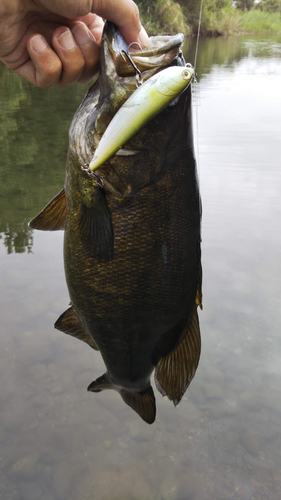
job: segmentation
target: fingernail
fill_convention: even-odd
[[[78,45],[84,45],[90,41],[91,37],[87,28],[84,24],[80,23],[82,24],[78,24],[73,28],[72,32]]]
[[[141,30],[138,35],[140,46],[141,44],[142,48],[146,48],[148,46],[149,42],[149,38],[147,33],[143,26],[141,29]]]
[[[47,43],[44,38],[40,35],[36,35],[30,40],[30,44],[34,52],[38,53],[38,54],[43,52],[47,47],[48,46]]]
[[[64,31],[57,39],[62,48],[66,50],[70,50],[74,48],[75,47],[75,43],[71,33],[70,30],[66,30],[68,31]]]

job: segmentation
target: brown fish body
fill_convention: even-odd
[[[156,383],[159,390],[177,404],[194,375],[200,357],[200,333],[196,310],[201,298],[200,249],[200,201],[193,148],[191,113],[191,92],[189,88],[170,106],[153,119],[129,141],[125,148],[136,153],[128,156],[114,156],[91,177],[80,166],[90,158],[93,141],[93,123],[106,123],[109,105],[103,115],[104,102],[97,82],[85,99],[73,120],[64,192],[66,201],[64,252],[66,278],[72,305],[58,320],[56,327],[89,343],[93,340],[92,346],[100,351],[107,369],[106,374],[90,385],[89,390],[97,392],[105,388],[116,388],[127,403],[151,424],[155,417],[155,403],[150,381],[151,374],[156,366]],[[58,201],[63,206],[63,194]]]

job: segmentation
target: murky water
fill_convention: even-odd
[[[34,88],[0,66],[0,162],[1,302],[0,399],[1,409],[0,432],[0,498],[7,500],[219,500],[279,500],[281,496],[281,336],[281,261],[280,257],[281,239],[281,158],[280,147],[281,125],[281,38],[248,37],[200,41],[198,65],[199,82],[194,89],[195,142],[199,155],[199,169],[203,208],[203,231],[204,310],[200,315],[203,349],[197,374],[180,405],[174,410],[172,403],[157,394],[157,419],[151,427],[146,424],[112,391],[95,394],[86,393],[86,386],[105,371],[101,357],[87,346],[53,329],[53,323],[66,308],[69,300],[64,278],[62,255],[62,232],[51,233],[31,232],[26,223],[62,188],[67,144],[67,128],[86,89],[76,87],[48,91]],[[194,45],[186,48],[192,62]]]

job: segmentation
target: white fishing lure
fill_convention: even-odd
[[[100,141],[93,157],[89,165],[89,168],[92,172],[102,165],[120,149],[124,146],[129,139],[134,135],[151,119],[169,104],[183,91],[188,87],[195,73],[193,66],[188,65],[184,67],[180,66],[172,66],[161,71],[149,79],[139,87],[136,90],[127,100],[114,116],[103,135]]]

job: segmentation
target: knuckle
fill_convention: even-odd
[[[40,73],[40,77],[38,79],[38,86],[45,88],[50,88],[56,84],[59,81],[62,69],[62,65],[59,61],[54,64],[48,66],[44,68],[44,72]]]
[[[58,84],[61,87],[66,87],[77,81],[83,76],[85,65],[84,61],[82,60],[83,61],[78,61],[68,68],[65,68],[62,72],[60,80]]]
[[[80,75],[84,70],[85,66],[85,62],[84,58],[79,58],[73,65],[71,71],[73,75]]]

